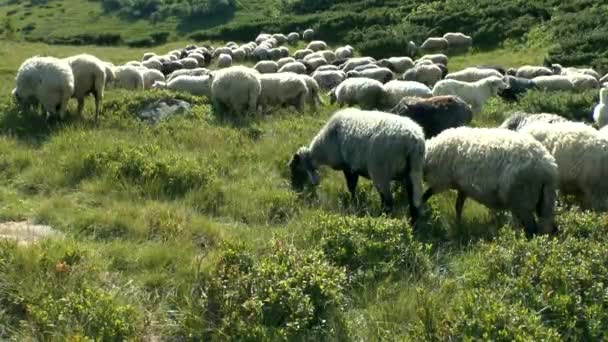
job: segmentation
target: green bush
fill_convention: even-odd
[[[429,270],[431,264],[429,256],[430,246],[419,242],[413,236],[411,227],[405,220],[391,219],[384,217],[379,218],[330,215],[323,215],[315,222],[312,228],[312,236],[317,239],[324,254],[334,264],[345,267],[354,278],[376,278],[389,275],[396,275],[405,272],[418,276],[422,275]]]
[[[599,102],[599,92],[596,90],[590,90],[581,93],[565,92],[554,92],[532,91],[528,92],[525,96],[520,99],[518,106],[521,110],[531,113],[541,113],[541,112],[558,114],[568,119],[576,121],[592,121],[592,115],[594,106]]]
[[[172,335],[197,340],[210,340],[215,338],[256,341],[263,340],[295,340],[313,336],[320,340],[332,332],[329,325],[335,314],[341,311],[345,302],[344,292],[345,276],[343,271],[328,264],[320,253],[302,252],[284,241],[275,240],[271,242],[272,254],[257,258],[240,245],[224,245],[219,262],[211,279],[207,280],[196,297],[188,300],[192,307],[180,314],[179,327]]]

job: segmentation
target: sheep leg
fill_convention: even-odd
[[[359,175],[347,169],[343,170],[345,178],[346,179],[347,187],[351,195],[353,202],[357,203],[357,200],[356,191]]]
[[[425,192],[422,197],[422,203],[426,203],[435,193],[433,189],[434,188],[429,187]]]
[[[78,98],[77,100],[78,104],[77,108],[77,112],[79,116],[82,116],[82,114],[84,107],[84,98]]]
[[[404,183],[407,193],[408,200],[409,206],[409,211],[412,225],[415,226],[415,224],[419,216],[419,209],[416,205],[414,197],[415,193],[414,192],[414,185],[411,178],[410,179],[409,175],[405,178]]]
[[[96,92],[94,93],[95,101],[95,122],[97,125],[98,119],[98,118],[101,108],[101,94],[100,94]]]
[[[376,187],[380,195],[384,213],[389,214],[392,212],[393,204],[393,198],[391,192],[390,186],[390,182],[385,182],[381,183],[374,181]]]
[[[519,209],[513,209],[513,214],[521,223],[525,227],[526,236],[529,238],[536,234],[538,231],[538,229],[533,213],[531,212]]]
[[[458,191],[455,207],[456,216],[458,223],[460,223],[462,219],[462,213],[465,201],[466,201],[467,197],[462,191]]]

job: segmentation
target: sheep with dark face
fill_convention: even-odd
[[[537,89],[537,85],[532,80],[524,78],[513,76],[506,76],[502,79],[506,82],[507,87],[501,91],[500,91],[498,95],[505,100],[510,101],[518,101],[519,97],[525,95],[528,91],[533,89]]]
[[[348,189],[354,200],[356,196],[356,189],[359,176],[371,179],[380,194],[384,210],[390,212],[393,206],[393,199],[390,186],[391,181],[400,181],[404,183],[410,204],[410,215],[413,222],[417,220],[422,188],[422,174],[425,152],[425,141],[422,129],[410,119],[386,113],[374,111],[365,111],[349,108],[337,112],[333,115],[308,146],[302,147],[295,153],[288,164],[291,172],[292,186],[297,190],[301,190],[307,182],[315,186],[321,183],[316,169],[324,165],[344,172]]]
[[[499,128],[503,128],[518,131],[530,124],[540,122],[551,124],[551,123],[564,122],[568,121],[567,119],[555,114],[545,113],[532,114],[523,112],[515,112],[500,125]]]
[[[407,97],[403,98],[399,104],[388,112],[402,116],[408,117],[420,125],[423,129],[427,139],[435,136],[447,129],[468,125],[471,121],[473,117],[473,113],[471,107],[461,99],[456,96],[437,96],[429,98]]]

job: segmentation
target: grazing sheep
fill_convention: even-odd
[[[306,75],[297,75],[305,82],[308,92],[306,98],[306,102],[310,105],[315,109],[320,105],[324,104],[321,98],[320,93],[320,87],[316,80],[310,76]]]
[[[424,169],[424,177],[429,187],[422,198],[425,203],[432,195],[453,189],[458,191],[455,207],[457,219],[460,221],[467,196],[492,209],[507,209],[522,223],[528,236],[538,233],[551,233],[558,232],[553,220],[558,178],[558,168],[555,160],[547,150],[529,135],[498,128],[478,128],[460,127],[446,130],[426,143],[426,163]],[[535,210],[538,217],[538,226],[534,216]]]
[[[348,78],[357,77],[362,77],[367,78],[374,79],[383,83],[386,83],[390,81],[394,78],[394,74],[390,69],[386,68],[371,68],[373,69],[368,69],[360,71],[353,70],[348,72],[347,75]]]
[[[154,69],[160,71],[162,68],[162,63],[158,60],[154,58],[145,61],[141,63],[142,67],[144,67],[150,69]]]
[[[416,61],[416,64],[423,61],[430,61],[435,64],[439,63],[444,65],[447,66],[449,60],[447,55],[439,53],[440,54],[427,54],[423,56]]]
[[[447,129],[468,125],[471,121],[473,116],[473,112],[468,104],[458,97],[454,96],[438,96],[430,98],[405,97],[393,108],[389,112],[395,114],[408,117],[420,125],[423,129],[427,139],[432,138]]]
[[[200,66],[198,62],[197,59],[189,57],[185,57],[187,58],[180,59],[178,62],[186,69],[194,69]]]
[[[276,61],[283,57],[285,57],[282,50],[279,48],[273,48],[268,51],[270,56],[270,59]]]
[[[115,71],[114,73],[115,66],[111,63],[107,62],[103,62],[105,74],[106,74],[106,87],[110,84],[112,84],[115,80]]]
[[[272,74],[263,74],[259,76],[261,84],[261,92],[258,101],[258,105],[264,113],[269,105],[279,106],[293,104],[299,112],[302,112],[308,95],[308,90],[305,82],[298,74],[292,73],[276,73]]]
[[[71,67],[74,80],[74,91],[72,97],[77,99],[78,105],[77,112],[81,117],[84,106],[84,101],[87,95],[92,94],[95,99],[95,121],[97,122],[103,99],[106,82],[106,75],[104,62],[94,56],[87,54],[78,55],[66,58],[65,60]],[[153,70],[159,73],[157,70]]]
[[[471,47],[473,42],[472,37],[459,32],[455,33],[448,33],[444,34],[443,38],[447,40],[449,49],[458,51],[467,50]]]
[[[254,69],[263,74],[264,73],[275,73],[278,71],[279,67],[277,62],[271,61],[259,61],[254,67]]]
[[[309,49],[300,49],[302,50],[298,50],[294,53],[293,57],[298,60],[305,58],[308,55],[313,53],[315,52]]]
[[[383,59],[378,61],[377,65],[381,67],[386,67],[392,70],[393,72],[402,74],[409,69],[414,67],[414,61],[409,57],[390,57],[389,59]]]
[[[272,37],[277,41],[278,45],[282,45],[288,42],[288,37],[285,35],[280,33],[277,33],[272,35]]]
[[[74,91],[75,82],[72,70],[70,66],[66,61],[52,57],[42,57],[36,56],[27,59],[23,62],[17,72],[16,79],[16,87],[13,91],[13,95],[18,102],[23,105],[34,104],[41,104],[43,109],[46,111],[48,120],[50,114],[54,114],[59,115],[62,120],[64,117],[68,102]]]
[[[254,58],[259,61],[264,60],[271,60],[270,49],[264,46],[258,46],[253,50],[253,54],[252,52]]]
[[[579,91],[595,89],[600,89],[600,84],[598,79],[593,76],[587,74],[577,73],[570,73],[566,75],[570,80],[574,86],[575,89]]]
[[[434,64],[426,65],[418,65],[408,70],[402,75],[401,79],[408,81],[414,81],[422,83],[432,88],[437,82],[441,80],[442,76],[442,69],[438,66]]]
[[[471,83],[463,82],[455,80],[443,80],[439,82],[433,87],[433,96],[446,95],[455,95],[459,97],[469,104],[473,110],[474,113],[478,113],[482,111],[484,105],[491,96],[497,95],[500,91],[505,89],[507,86],[500,77],[493,76]]]
[[[413,224],[418,219],[422,187],[422,173],[425,151],[424,135],[421,128],[410,119],[386,113],[374,111],[364,111],[352,108],[336,111],[308,146],[302,147],[293,155],[288,165],[291,172],[292,187],[297,190],[301,190],[307,181],[316,187],[320,182],[317,169],[324,165],[343,172],[346,179],[348,189],[353,199],[356,199],[356,189],[359,176],[371,179],[380,195],[384,211],[388,212],[392,211],[393,199],[390,186],[391,181],[403,182],[407,191],[410,216]]]
[[[307,60],[309,61],[304,61],[303,63],[306,67],[307,68],[307,72],[310,73],[314,72],[318,67],[328,64],[326,59],[322,57],[317,57],[315,58]]]
[[[329,70],[336,71],[340,70],[337,66],[329,64],[330,65],[326,65],[318,67],[315,71],[327,71]]]
[[[255,42],[255,43],[259,45],[260,44],[265,41],[273,37],[269,34],[263,33],[261,33],[256,37]]]
[[[234,61],[236,61],[240,62],[246,59],[247,54],[245,50],[241,48],[237,48],[233,50],[232,51],[232,57]]]
[[[303,33],[302,37],[303,39],[304,40],[310,42],[314,37],[314,30],[310,29],[306,29]]]
[[[183,69],[177,70],[170,74],[166,79],[167,82],[171,81],[174,78],[178,76],[186,75],[191,76],[202,76],[207,75],[211,72],[207,69],[205,68],[198,68],[194,69]]]
[[[240,114],[246,111],[252,112],[256,110],[259,95],[261,91],[260,74],[253,69],[241,66],[233,66],[231,67],[219,70],[211,74],[211,96],[215,107],[219,110],[227,109],[236,114]]]
[[[341,83],[346,79],[346,75],[343,71],[335,70],[322,70],[321,71],[319,67],[312,75],[313,78],[318,84],[321,88],[326,90],[333,89]]]
[[[343,64],[342,65],[341,70],[345,72],[347,72],[355,69],[356,67],[364,65],[371,64],[377,62],[371,57],[356,57],[358,58],[353,58],[349,59]]]
[[[368,110],[381,108],[385,96],[383,84],[380,82],[372,79],[364,78],[348,78],[329,92],[330,100],[330,104],[338,103],[341,107],[345,105],[351,106],[358,105],[363,109]]]
[[[491,76],[502,77],[502,74],[495,70],[491,69],[481,69],[470,67],[457,72],[451,73],[445,76],[445,79],[451,79],[466,82],[475,82],[480,80]]]
[[[141,68],[140,71],[142,74],[144,81],[144,89],[150,89],[155,82],[165,82],[166,80],[165,76],[159,71],[154,69],[151,69]]]
[[[449,45],[447,40],[445,38],[439,37],[433,37],[426,39],[420,48],[422,51],[429,52],[434,52],[445,51],[447,50]]]
[[[421,83],[413,81],[404,81],[394,80],[384,84],[385,95],[385,103],[383,104],[384,108],[390,109],[394,107],[405,97],[416,97],[425,98],[432,97],[432,92],[430,88]]]
[[[350,71],[356,71],[358,72],[370,69],[375,69],[380,68],[378,65],[374,64],[367,64],[359,66],[356,67],[352,70]]]
[[[140,67],[142,66],[142,63],[139,61],[130,61],[124,64],[126,65]]]
[[[511,69],[507,70],[507,74],[514,76],[530,79],[533,79],[540,76],[549,76],[553,75],[553,71],[547,67],[526,65],[515,70]]]
[[[568,76],[553,75],[551,76],[541,76],[533,78],[532,80],[536,86],[540,89],[547,91],[574,91],[575,87],[571,80]]]
[[[287,40],[290,45],[293,45],[297,43],[300,39],[300,34],[296,32],[292,32],[287,35]]]
[[[295,62],[297,61],[292,57],[285,57],[280,59],[277,62],[278,68],[280,68],[284,66],[285,64]]]
[[[608,74],[605,75],[599,80],[600,84],[604,85],[604,84],[608,83]]]
[[[517,101],[519,97],[525,94],[530,90],[537,88],[536,84],[531,80],[524,78],[513,76],[504,76],[503,80],[504,80],[508,87],[499,92],[499,96],[505,100],[510,101]]]
[[[137,67],[131,66],[119,66],[114,69],[115,77],[114,83],[115,87],[129,90],[144,90],[144,79],[143,75]]]
[[[215,49],[212,55],[212,58],[217,58],[222,54],[226,54],[232,57],[233,50],[231,48],[227,47],[221,47],[216,49]]]
[[[278,71],[279,73],[290,72],[291,72],[299,74],[306,74],[307,72],[307,66],[300,62],[291,62],[282,66]]]
[[[153,57],[157,56],[157,54],[153,52],[147,52],[145,53],[144,53],[142,58],[142,62],[145,61],[146,61],[152,58]]]
[[[600,101],[598,105],[594,107],[593,118],[598,128],[602,128],[608,124],[608,89],[604,88],[600,90]]]
[[[551,124],[541,123],[531,124],[523,128],[520,132],[529,134],[545,146],[554,157],[559,168],[559,187],[562,194],[573,195],[581,200],[585,208],[601,211],[608,210],[607,196],[608,192],[608,183],[605,179],[608,175],[608,139],[604,138],[598,131],[591,127],[579,122],[559,122]]]
[[[217,61],[217,67],[220,68],[226,68],[231,66],[232,64],[232,58],[230,55],[226,54],[220,54]]]
[[[545,113],[531,114],[523,112],[515,112],[500,125],[499,128],[503,128],[518,131],[522,129],[528,125],[539,122],[548,123],[564,122],[569,121],[561,116],[555,114]]]
[[[153,88],[164,88],[177,91],[190,93],[191,95],[205,96],[209,97],[211,95],[210,80],[210,75],[202,76],[196,76],[182,75],[172,79],[171,81],[167,82],[158,81],[153,84]]]
[[[354,49],[352,46],[348,45],[346,46],[340,47],[335,50],[335,55],[336,59],[343,59],[350,58],[354,57]]]
[[[328,47],[326,43],[322,41],[318,40],[314,41],[312,41],[308,44],[306,48],[316,52],[319,51],[323,50],[327,50]]]
[[[594,70],[590,68],[575,68],[571,67],[565,68],[563,67],[559,64],[552,64],[551,69],[554,73],[556,75],[582,74],[588,75],[593,77],[597,80],[601,79],[600,78],[600,75]]]
[[[176,61],[166,61],[162,63],[161,72],[166,76],[172,73],[177,70],[183,69],[183,68],[182,64]]]

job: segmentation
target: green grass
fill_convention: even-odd
[[[16,69],[24,59],[36,53],[63,56],[85,51],[116,62],[138,59],[145,49],[51,46],[40,44],[0,42],[0,86],[0,221],[29,219],[52,226],[67,237],[27,247],[0,241],[0,339],[35,340],[81,340],[85,337],[114,340],[124,337],[145,340],[153,338],[274,340],[289,339],[342,340],[443,340],[463,337],[512,340],[601,339],[608,329],[603,288],[608,274],[604,250],[607,216],[560,209],[560,222],[564,233],[557,239],[526,240],[507,214],[493,212],[468,200],[462,224],[455,223],[453,204],[456,195],[449,193],[432,198],[430,216],[423,230],[411,236],[402,193],[393,221],[380,217],[379,197],[369,181],[361,181],[359,207],[351,206],[341,174],[327,169],[321,171],[323,182],[315,195],[299,196],[289,189],[287,162],[296,148],[307,143],[336,108],[329,105],[300,115],[287,109],[238,121],[217,117],[207,99],[158,91],[142,93],[108,90],[99,127],[93,125],[91,101],[87,101],[84,118],[70,117],[66,122],[47,125],[36,113],[19,113],[9,97]],[[533,93],[516,106],[493,98],[473,123],[477,126],[497,126],[511,110],[550,110],[565,115],[584,112],[598,100],[596,92],[572,95]],[[148,101],[173,95],[195,104],[191,114],[152,127],[135,119],[134,112]],[[476,63],[524,64],[538,62],[539,50],[512,51],[505,49],[453,58],[452,70]],[[173,43],[152,50],[162,52],[184,43]],[[351,252],[331,249],[353,245]],[[526,267],[528,259],[539,268]]]

